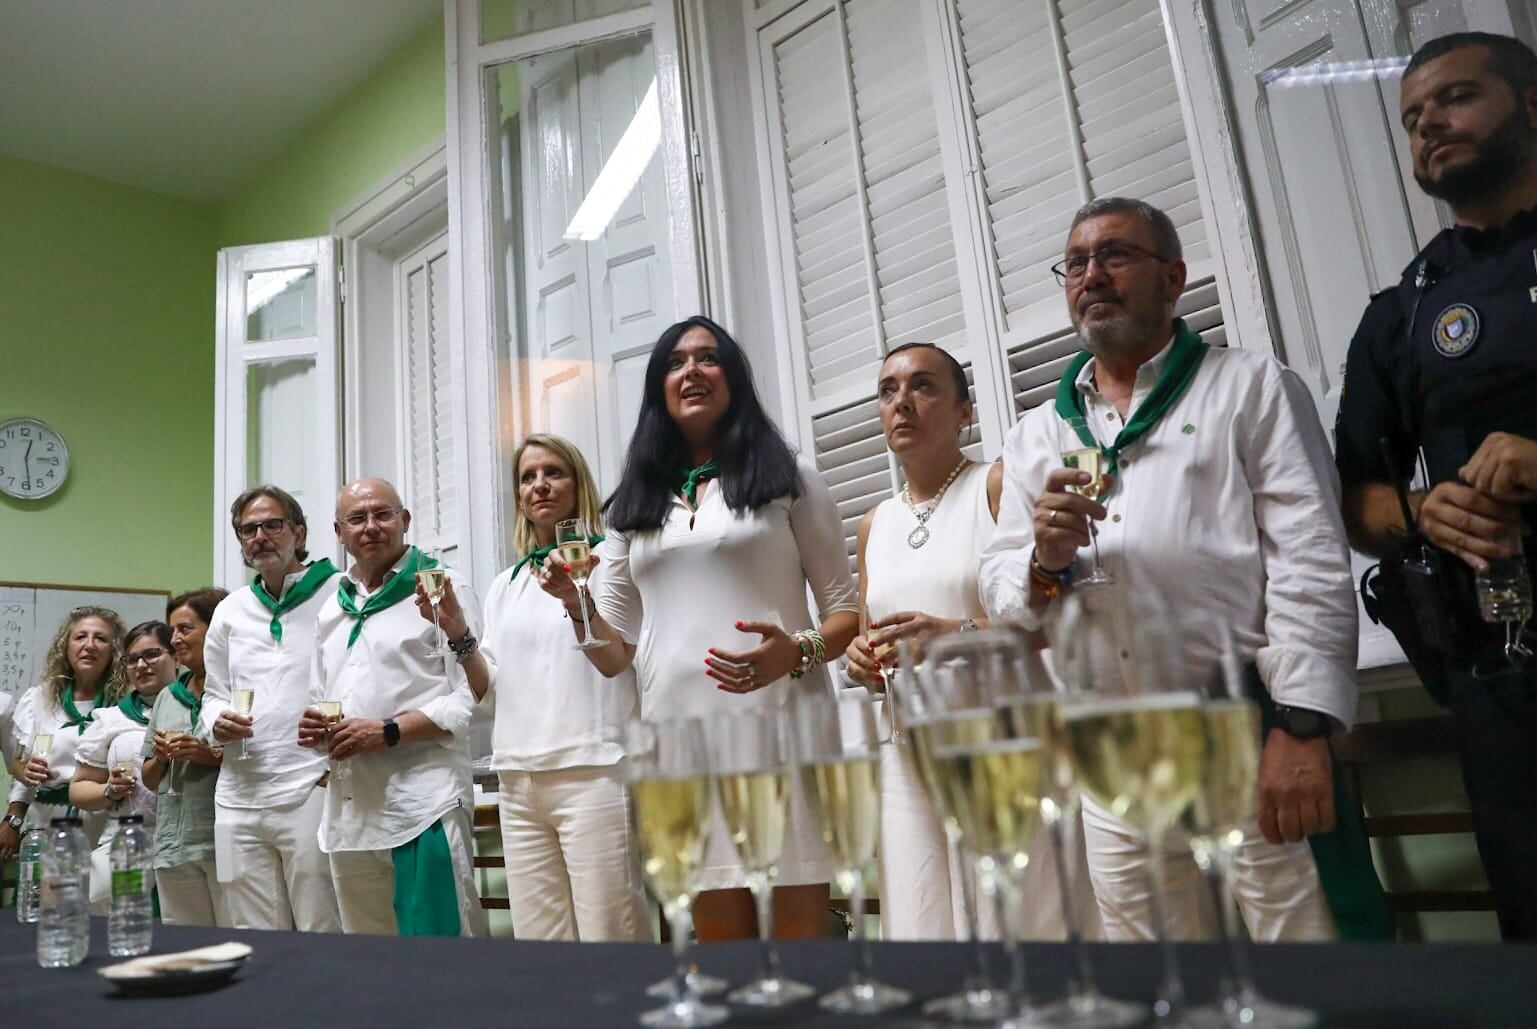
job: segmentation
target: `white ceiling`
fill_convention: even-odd
[[[376,69],[398,48],[442,18],[442,0],[0,0],[0,152],[207,204],[225,200],[268,163],[308,125]]]

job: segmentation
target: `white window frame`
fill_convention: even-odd
[[[464,359],[454,362],[454,395],[463,399],[459,456],[460,507],[467,515],[459,565],[470,567],[474,581],[488,583],[500,569],[503,512],[499,486],[503,440],[526,434],[530,425],[521,371],[514,363],[512,388],[503,394],[497,381],[498,284],[493,263],[498,257],[494,189],[487,176],[498,141],[489,134],[484,89],[486,71],[495,65],[650,31],[655,50],[662,129],[662,156],[667,174],[674,309],[680,312],[705,310],[691,151],[685,104],[678,14],[672,0],[653,0],[648,6],[490,42],[481,42],[480,0],[444,0],[446,43],[447,152],[450,207],[450,333]],[[501,394],[511,398],[504,409]]]

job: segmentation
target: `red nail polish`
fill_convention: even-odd
[[[745,623],[739,619],[735,624],[735,627],[739,630],[743,628]]]

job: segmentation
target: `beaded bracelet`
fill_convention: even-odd
[[[791,638],[796,641],[801,650],[802,655],[799,667],[789,673],[793,680],[802,678],[813,668],[825,660],[826,644],[824,637],[818,629],[806,629],[791,634]]]

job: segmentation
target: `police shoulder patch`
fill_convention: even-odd
[[[1456,358],[1466,355],[1476,344],[1480,331],[1479,315],[1469,304],[1457,303],[1448,307],[1438,315],[1432,329],[1432,338],[1435,348],[1443,357]]]

